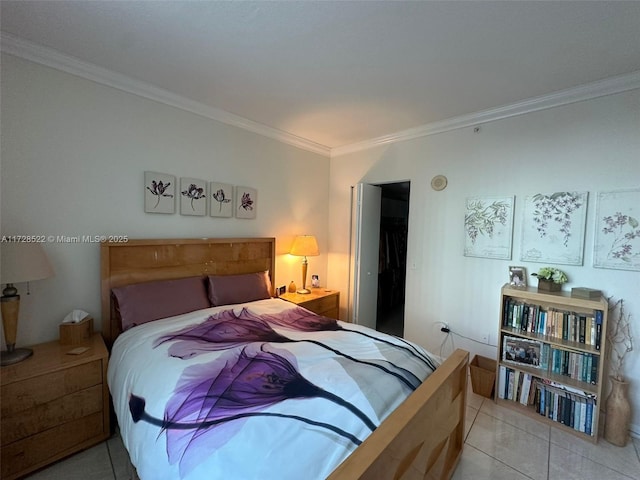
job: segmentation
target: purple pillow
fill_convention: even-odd
[[[119,314],[123,331],[135,326],[155,320],[211,307],[207,294],[204,276],[177,279],[149,282],[129,285],[112,289],[113,294],[117,299],[116,309]]]
[[[254,273],[235,275],[211,275],[208,277],[209,285],[209,299],[213,307],[217,306],[250,302],[256,300],[267,299],[271,297],[271,282],[267,271]]]

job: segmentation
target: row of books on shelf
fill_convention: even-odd
[[[565,375],[577,380],[593,384],[597,384],[598,374],[599,356],[591,354],[573,352],[565,350],[551,348],[551,367],[550,372],[558,374]]]
[[[598,379],[599,355],[556,348],[545,342],[513,336],[503,335],[502,359],[505,363],[509,363],[519,366],[538,369],[560,375],[564,375],[576,380],[587,383],[596,384]]]
[[[509,327],[528,332],[541,334],[554,338],[572,341],[593,346],[597,349],[600,349],[602,333],[603,311],[595,310],[593,315],[560,310],[522,302],[508,296],[505,300],[503,315],[503,327]]]
[[[498,398],[513,401],[534,408],[536,412],[556,422],[563,424],[580,432],[590,435],[595,431],[597,400],[595,396],[586,392],[536,377],[528,373],[523,372],[501,365],[499,369]]]

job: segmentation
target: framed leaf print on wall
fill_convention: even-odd
[[[234,208],[235,208],[235,217],[241,219],[255,219],[257,212],[257,190],[249,187],[235,186],[235,196],[236,200]]]
[[[598,193],[597,201],[593,267],[603,268],[640,271],[640,188],[635,189],[604,192]]]
[[[464,255],[469,256],[510,260],[512,253],[512,239],[514,196],[505,197],[474,197],[466,199],[465,222],[465,236]]]
[[[191,178],[183,178],[180,179],[180,213],[183,215],[189,215],[202,216],[206,215],[207,203],[207,181]]]
[[[233,217],[233,186],[229,184],[214,182],[210,182],[209,189],[210,216],[215,217]]]
[[[556,192],[549,194],[538,193],[532,196],[527,196],[525,200],[522,230],[521,260],[526,261],[574,265],[583,265],[585,223],[587,207],[588,192]]]
[[[146,213],[156,213],[171,214],[175,213],[175,192],[176,178],[172,175],[162,173],[146,171],[144,174],[144,208]]]

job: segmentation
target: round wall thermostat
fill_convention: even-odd
[[[443,175],[437,175],[432,178],[431,182],[431,186],[434,190],[439,191],[440,191],[446,188],[447,184],[447,178]]]

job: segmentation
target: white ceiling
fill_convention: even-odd
[[[333,149],[513,103],[615,76],[640,71],[640,1],[467,1],[283,1],[279,2],[219,1],[1,1],[1,31],[199,103]]]

